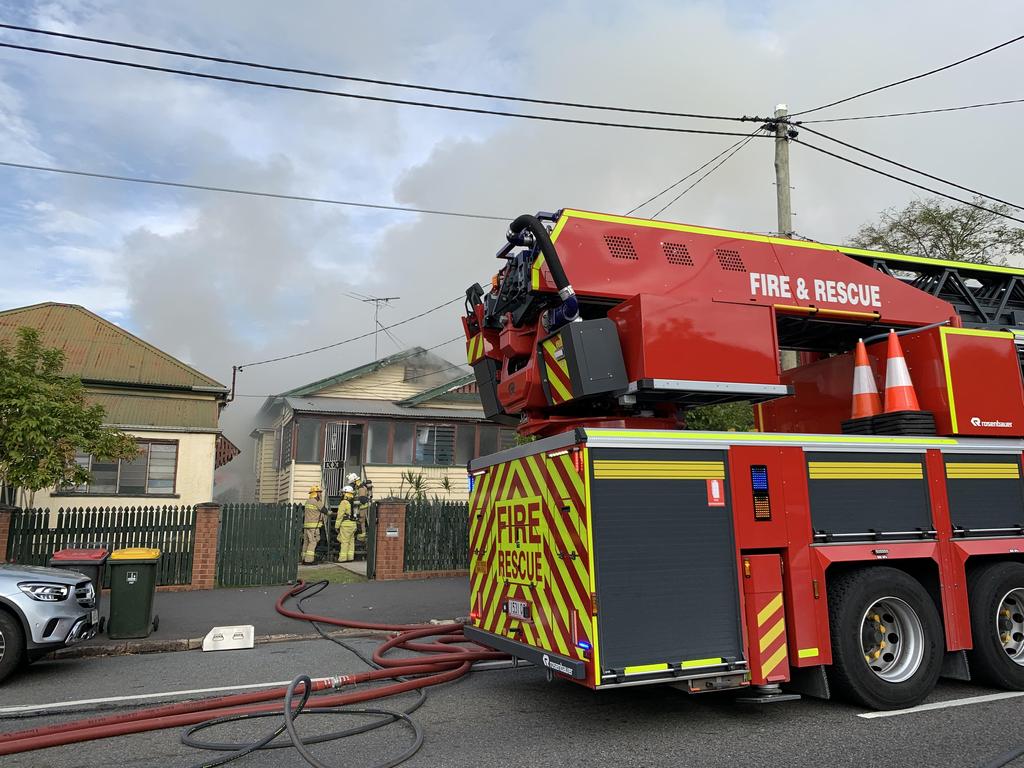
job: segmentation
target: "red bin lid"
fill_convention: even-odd
[[[105,559],[107,555],[107,549],[103,548],[69,548],[55,551],[51,559],[55,561],[95,561],[99,562]]]

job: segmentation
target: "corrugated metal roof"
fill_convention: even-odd
[[[65,373],[87,380],[180,387],[224,387],[220,383],[102,318],[77,305],[50,302],[0,312],[0,343],[14,343],[19,326],[38,329],[44,346],[61,348],[65,354]]]
[[[485,420],[483,410],[412,407],[404,407],[390,401],[348,398],[326,397],[285,397],[285,401],[292,410],[306,412],[358,416],[379,417],[384,416],[454,420]]]
[[[217,429],[219,412],[217,400],[179,397],[171,397],[87,391],[86,398],[89,403],[101,405],[105,411],[104,422],[111,425]]]

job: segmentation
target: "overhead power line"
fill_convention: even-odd
[[[1024,35],[1019,35],[1009,40],[946,65],[915,75],[880,86],[831,102],[806,110],[794,113],[791,117],[808,114],[848,102],[866,95],[872,94],[910,82],[944,71],[973,60],[1018,42],[1024,39]]]
[[[847,163],[916,188],[962,204],[983,211],[1023,224],[1024,220],[984,206],[926,186],[867,165],[817,146],[808,143],[802,139],[795,137],[794,141],[805,147]]]
[[[900,162],[887,158],[844,141],[832,137],[804,125],[801,129],[847,148],[881,161],[908,171],[973,194],[980,197],[1020,210],[1024,210],[1022,206],[957,183],[914,168]]]
[[[659,216],[692,189],[717,170],[755,138],[757,131],[740,142],[726,155],[715,165],[698,178],[653,215],[649,218],[655,218]],[[758,127],[758,132],[762,129]]]
[[[241,195],[246,196],[315,203],[372,209],[507,222],[515,217],[506,217],[444,210],[361,202],[251,190],[230,187],[194,184],[86,171],[5,161],[0,161],[0,166],[28,170],[140,184]]]
[[[953,107],[928,109],[891,113],[855,116],[794,122],[799,125],[868,120],[940,113],[953,112],[988,107],[1024,103],[1024,98],[965,105]]]
[[[734,136],[746,136],[744,133],[664,126],[624,123],[503,111],[487,109],[342,92],[338,91],[213,74],[87,55],[4,42],[0,42],[0,48],[4,48],[149,71],[278,90],[353,99],[374,102],[427,108],[454,112],[496,116],[564,124],[585,125],[669,133]]]
[[[429,92],[532,104],[667,117],[733,121],[751,120],[757,118],[691,113],[553,100],[418,84],[413,84],[374,78],[354,76],[293,67],[276,65],[138,44],[17,25],[0,23],[0,28],[65,39],[211,62],[284,73],[318,77],[358,83]]]
[[[761,131],[761,126],[752,133],[748,137],[735,142],[692,171],[688,174],[657,193],[643,202],[635,206],[623,215],[628,216],[675,188],[713,163],[731,150],[737,147],[759,131]]]
[[[465,300],[465,296],[459,296],[418,314],[372,331],[312,349],[236,366],[238,371],[255,366],[291,359],[330,349],[356,341],[371,337],[379,330],[389,330],[403,325],[418,319],[456,303]],[[445,343],[450,343],[454,340]]]

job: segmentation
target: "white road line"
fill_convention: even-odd
[[[861,718],[869,719],[891,717],[949,708],[990,702],[1024,696],[1024,692],[1006,692],[931,703],[900,710],[866,712],[856,715]]]
[[[0,715],[49,710],[88,705],[134,701],[148,699],[185,696],[208,693],[287,686],[291,680],[232,686],[227,686],[144,694],[80,700],[32,705],[24,705],[0,708]]]

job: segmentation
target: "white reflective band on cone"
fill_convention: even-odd
[[[905,387],[913,387],[904,356],[888,358],[886,372],[886,388]]]
[[[854,373],[853,395],[872,394],[878,394],[877,386],[870,366],[856,366]]]

